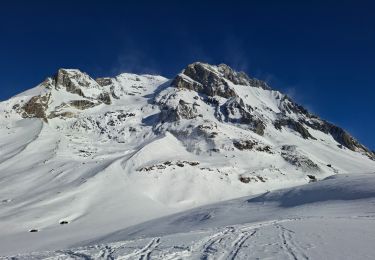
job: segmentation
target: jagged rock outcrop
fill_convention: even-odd
[[[265,125],[262,120],[253,115],[252,112],[254,109],[249,105],[245,104],[241,98],[237,97],[229,98],[228,101],[220,107],[220,111],[224,116],[226,122],[236,123],[248,125],[250,129],[260,135],[264,135]]]
[[[22,107],[23,111],[21,115],[25,118],[29,118],[34,117],[44,119],[42,120],[47,121],[46,109],[48,108],[48,103],[51,95],[50,94],[46,94],[46,95],[37,96],[33,97]]]
[[[243,99],[239,98],[233,87],[230,86],[230,83],[238,85],[242,85],[266,89],[270,89],[266,83],[256,79],[251,79],[244,73],[235,71],[225,64],[221,64],[217,66],[211,66],[207,64],[197,62],[189,65],[172,81],[171,85],[176,88],[192,90],[205,95],[205,102],[214,106],[216,110],[216,116],[219,120],[223,120],[227,122],[242,124],[246,125],[255,132],[260,135],[264,135],[265,126],[264,122],[259,118],[251,113],[253,110],[250,105],[244,103]],[[217,96],[228,99],[226,103],[220,106],[220,102],[214,98]],[[190,118],[190,109],[182,109]]]
[[[207,64],[197,62],[187,66],[172,82],[172,86],[179,88],[183,88],[190,89],[209,96],[220,96],[226,98],[234,97],[238,96],[234,90],[228,83],[228,81],[234,84],[263,88],[264,89],[270,89],[270,87],[264,82],[260,80],[248,77],[244,72],[237,72],[225,64],[221,64],[216,67],[211,66]]]
[[[74,101],[70,101],[69,104],[71,106],[78,109],[83,110],[90,108],[91,108],[97,105],[98,104],[88,100],[72,100]]]
[[[237,72],[235,71],[227,65],[225,64],[221,64],[219,65],[218,66],[218,72],[226,79],[227,79],[235,84],[240,85],[249,85],[249,82],[250,78],[243,72]]]
[[[95,80],[99,85],[103,87],[108,86],[112,84],[113,84],[112,79],[110,78],[105,77],[103,78],[98,78]]]
[[[68,117],[72,117],[72,111],[61,111],[64,109],[74,108],[80,110],[91,108],[100,104],[111,105],[111,98],[109,93],[99,84],[86,74],[76,70],[59,69],[56,75],[50,78],[48,78],[38,86],[43,90],[43,94],[32,97],[21,107],[20,112],[23,117],[33,117],[40,118],[46,121],[58,116],[61,117],[67,116]],[[65,91],[72,94],[78,95],[80,99],[79,100],[63,101],[62,103],[55,99],[56,92],[61,92]],[[104,80],[98,80],[103,84],[109,82]],[[54,107],[49,106],[53,103]]]
[[[317,171],[319,170],[319,166],[306,156],[299,152],[296,146],[294,145],[283,145],[281,151],[281,156],[288,162],[293,165],[297,167],[300,167],[305,170],[313,170]]]
[[[313,129],[329,134],[340,144],[349,149],[353,151],[361,151],[365,153],[370,159],[375,160],[375,155],[367,148],[361,144],[353,137],[347,132],[343,129],[324,120],[319,119],[315,118],[313,118],[309,120],[305,120],[304,123]]]
[[[194,105],[195,104],[190,104],[181,99],[180,98],[177,105],[173,106],[169,104],[165,104],[161,106],[161,117],[162,122],[172,122],[177,121],[181,119],[192,119],[196,117],[197,117],[197,111]]]
[[[274,123],[275,128],[281,131],[282,127],[286,126],[295,131],[299,133],[304,139],[308,139],[309,138],[315,140],[316,140],[316,138],[312,136],[309,132],[301,123],[294,120],[295,119],[287,118],[280,118],[282,119],[277,119]]]
[[[302,106],[294,102],[286,95],[284,95],[281,100],[280,105],[280,110],[282,111],[284,115],[291,114],[295,113],[293,114],[303,115],[309,117],[315,117],[315,116],[309,113],[307,109],[306,109]]]
[[[234,147],[238,149],[239,150],[252,150],[257,144],[257,142],[253,140],[234,140],[233,143]]]
[[[105,92],[101,93],[100,93],[97,98],[99,101],[107,105],[110,105],[111,103],[111,99],[109,93]]]
[[[115,92],[114,80],[110,78],[105,77],[103,78],[98,78],[95,80],[100,86],[105,87],[109,87],[109,90],[110,94],[107,92],[106,92],[102,94],[103,96],[101,97],[99,96],[103,102],[103,103],[108,104],[112,103],[111,102],[111,97],[115,99],[119,99],[120,98]]]
[[[213,66],[199,62],[197,62],[187,66],[182,72],[176,76],[171,85],[178,88],[183,88],[190,89],[209,96],[220,96],[226,98],[234,97],[238,96],[234,89],[230,86],[228,82],[238,85],[250,86],[265,89],[272,89],[265,82],[254,78],[251,78],[243,72],[237,72],[225,64],[221,64],[217,66]]]
[[[86,88],[90,86],[90,84],[87,79],[88,79],[88,75],[86,74],[80,73],[79,71],[71,70],[70,71],[63,69],[59,69],[57,73],[54,77],[53,80],[55,84],[55,89],[58,90],[63,88],[67,91],[74,94],[78,94],[79,96],[84,97],[84,94],[81,88],[86,86]]]
[[[230,87],[228,83],[218,72],[214,70],[210,67],[205,64],[201,63],[193,63],[183,70],[183,72],[176,76],[176,78],[172,81],[171,85],[177,88],[183,88],[193,90],[199,93],[204,94],[210,96],[220,96],[226,98],[238,96],[237,95],[234,90]]]
[[[219,71],[223,77],[227,79],[233,83],[238,85],[242,85],[255,87],[269,90],[271,89],[267,84],[266,82],[259,80],[255,78],[250,78],[246,73],[242,72],[237,72],[235,71],[227,65],[225,64],[221,64],[217,66]]]

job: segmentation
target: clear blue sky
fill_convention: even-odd
[[[204,61],[215,64],[225,63],[252,76],[268,81],[272,87],[287,93],[316,114],[346,129],[371,149],[375,148],[375,1],[318,1],[219,1],[141,1],[69,1],[5,1],[0,2],[0,100],[4,100],[21,91],[34,86],[61,67],[81,69],[94,77],[115,75],[121,72],[154,73],[171,77],[192,61]]]

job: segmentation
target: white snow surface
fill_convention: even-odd
[[[15,255],[13,259],[373,259],[375,252],[373,245],[375,234],[375,174],[348,175],[342,174],[314,183],[266,193],[256,196],[244,197],[237,199],[201,207],[151,221],[109,234],[91,241],[85,241],[80,247],[64,250]],[[40,233],[31,233],[32,237],[45,236]]]
[[[45,88],[46,83],[0,103],[0,256],[16,256],[21,259],[146,259],[150,257],[158,259],[225,259],[285,259],[370,259],[374,257],[374,177],[371,173],[375,171],[375,163],[362,153],[343,148],[328,134],[308,128],[316,140],[302,138],[299,133],[285,128],[278,130],[271,125],[275,115],[280,112],[280,92],[230,83],[245,103],[250,104],[267,123],[264,135],[258,135],[243,125],[225,122],[218,119],[212,106],[206,103],[195,91],[170,87],[171,81],[161,76],[129,74],[125,73],[111,79],[111,85],[101,87],[86,74],[80,75],[79,70],[65,70],[73,76],[89,82],[84,92],[86,100],[93,100],[103,92],[112,93],[110,106],[100,103],[91,108],[81,110],[64,105],[71,101],[83,98],[62,88]],[[50,94],[48,111],[70,111],[74,116],[49,118],[47,122],[37,118],[23,118],[15,106],[24,104],[34,96]],[[162,122],[160,103],[175,108],[181,99],[188,104],[196,103],[198,117],[191,119],[181,119],[176,122]],[[294,165],[283,159],[281,147],[290,145],[292,155],[310,159],[316,164],[316,168]],[[257,143],[254,149],[240,150],[233,147],[233,140],[251,140]],[[313,175],[319,182],[307,184],[310,180],[309,175]],[[228,101],[221,97],[216,97],[221,104]]]

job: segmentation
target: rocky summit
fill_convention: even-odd
[[[236,71],[224,64],[214,65],[197,62],[189,65],[172,79],[151,75],[121,74],[115,77],[93,79],[87,74],[75,69],[62,69],[35,87],[0,103],[0,231],[0,250],[10,254],[16,252],[11,246],[12,241],[19,240],[19,247],[26,252],[72,246],[151,219],[206,204],[317,181],[335,174],[373,172],[375,168],[375,154],[341,128],[313,114],[284,94],[274,89],[265,82]],[[35,233],[35,239],[25,238],[24,233],[29,231]]]

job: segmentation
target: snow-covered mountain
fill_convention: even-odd
[[[216,66],[197,62],[189,65],[173,79],[150,75],[121,74],[114,78],[100,78],[95,80],[78,70],[62,69],[39,85],[0,104],[0,251],[3,255],[49,249],[61,249],[81,244],[154,218],[161,217],[201,205],[313,182],[334,174],[375,172],[375,154],[357,141],[344,130],[312,114],[285,95],[273,89],[264,82],[235,71],[223,64]]]

